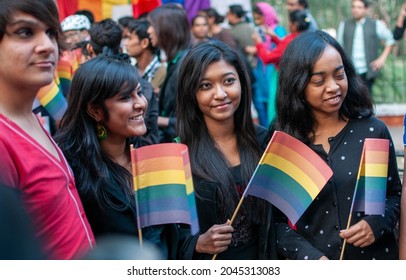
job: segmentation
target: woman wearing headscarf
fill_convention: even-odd
[[[275,100],[277,80],[277,72],[274,64],[270,64],[266,65],[259,57],[258,62],[254,71],[255,81],[253,85],[254,94],[253,95],[253,101],[258,114],[258,118],[261,125],[268,126],[275,116]],[[279,39],[281,39],[286,36],[286,29],[279,24],[279,20],[275,9],[269,4],[265,2],[258,2],[255,6],[253,12],[254,21],[257,27],[256,30],[265,49],[270,50],[274,49],[276,45],[275,42],[267,32],[268,29],[272,30]],[[255,46],[247,48],[256,54],[257,50]]]

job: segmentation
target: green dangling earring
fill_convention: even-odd
[[[106,139],[107,135],[107,132],[104,126],[99,124],[98,122],[97,125],[97,137],[100,142]]]

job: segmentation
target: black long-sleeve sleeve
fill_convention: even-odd
[[[393,36],[395,40],[400,40],[403,36],[404,32],[406,28],[406,20],[405,20],[402,27],[395,26],[395,28],[393,32]]]

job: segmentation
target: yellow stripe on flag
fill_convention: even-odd
[[[136,177],[139,183],[137,187],[141,189],[146,187],[165,184],[185,184],[185,175],[184,170],[167,170],[163,171],[153,172],[142,174]]]
[[[193,184],[193,180],[190,176],[190,179],[186,180],[186,194],[189,195],[194,192]]]
[[[285,173],[291,177],[306,190],[313,199],[317,196],[320,190],[312,179],[298,167],[287,160],[277,155],[272,153],[268,153],[263,161],[263,163],[274,167],[280,170]]]
[[[388,165],[386,164],[365,164],[365,169],[363,168],[364,169],[360,172],[364,172],[362,174],[367,177],[387,177],[388,173]]]
[[[270,149],[269,153],[272,153],[286,159],[299,168],[305,173],[309,176],[314,183],[321,188],[325,185],[325,180],[323,172],[325,170],[320,170],[317,166],[315,166],[313,161],[306,159],[304,155],[288,146],[275,142]]]
[[[48,88],[48,92],[43,97],[39,99],[40,103],[44,106],[48,104],[57,94],[59,92],[59,88],[54,81],[53,81],[50,88]]]

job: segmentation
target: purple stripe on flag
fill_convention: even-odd
[[[371,202],[371,201],[365,205],[365,214],[372,215],[384,215],[385,211],[385,200],[383,203],[382,201],[378,202]]]
[[[179,223],[188,224],[190,223],[190,217],[188,211],[171,210],[171,211],[165,210],[167,211],[157,212],[150,212],[146,215],[141,215],[139,216],[140,224],[141,227],[144,227],[152,225],[173,224]]]
[[[188,198],[184,197],[163,197],[165,198],[157,199],[151,199],[148,201],[143,200],[145,201],[144,202],[139,204],[139,215],[143,215],[149,212],[154,212],[177,210],[188,211],[189,207],[189,206],[186,200]]]
[[[357,188],[356,196],[355,197],[353,211],[359,211],[364,212],[368,215],[380,215],[384,214],[385,210],[386,194],[386,189],[387,177],[367,177],[361,176],[358,183]]]
[[[187,199],[190,207],[190,218],[191,232],[193,235],[198,233],[199,231],[199,225],[196,207],[195,196],[194,192],[190,194],[189,194]]]
[[[297,209],[293,208],[293,204],[292,203],[287,201],[276,193],[266,187],[256,186],[257,187],[250,189],[250,194],[259,197],[267,197],[267,200],[282,211],[289,219],[292,223],[292,224],[296,224],[297,221],[305,210],[306,210],[306,207],[302,207],[300,208],[296,207]]]

